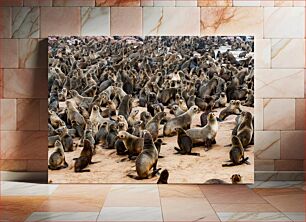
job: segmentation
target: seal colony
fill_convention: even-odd
[[[254,38],[249,36],[223,37],[189,37],[185,36],[175,37],[77,37],[49,37],[48,110],[49,181],[56,183],[66,182],[91,183],[218,183],[252,183],[254,179],[253,143],[254,137]],[[239,175],[239,180],[233,180],[233,175]]]

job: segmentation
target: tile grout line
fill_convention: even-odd
[[[164,221],[164,217],[162,207],[161,197],[160,192],[160,187],[157,183],[156,185],[158,190],[158,194],[159,198],[160,206],[161,213],[162,221]]]

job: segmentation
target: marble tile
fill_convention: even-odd
[[[234,7],[245,6],[255,6],[259,7],[261,2],[260,0],[233,0],[233,5]]]
[[[157,185],[151,185],[147,184],[149,185],[113,185],[105,200],[104,207],[159,207],[160,205],[160,201],[159,196],[158,189]]]
[[[255,143],[254,147],[255,157],[257,159],[280,159],[280,132],[278,131],[255,131]]]
[[[269,6],[273,7],[274,5],[274,0],[261,0],[261,6],[269,7]]]
[[[22,6],[23,4],[23,0],[1,0],[0,3],[0,7],[15,6]]]
[[[42,202],[47,197],[34,197],[36,198],[30,197],[21,196],[15,197],[11,197],[1,196],[0,203],[0,212],[1,210],[0,219],[2,221],[25,221],[28,216],[34,211],[35,211]]]
[[[39,131],[1,131],[1,138],[5,138],[5,140],[1,140],[1,155],[3,159],[45,159],[47,156],[47,146],[48,148],[47,139],[47,132]]]
[[[304,185],[304,181],[255,181],[255,183],[251,185],[248,185],[249,187],[253,189],[258,188],[299,188],[301,189]]]
[[[110,35],[110,8],[108,7],[82,7],[81,10],[81,35],[84,36],[89,36],[106,35]]]
[[[122,6],[127,7],[127,6],[131,7],[140,6],[140,0],[96,0],[96,6]]]
[[[53,0],[53,6],[62,6],[66,7],[73,6],[95,6],[95,0]]]
[[[41,184],[29,183],[15,182],[5,181],[1,181],[1,198],[4,196],[35,196],[35,198],[38,196],[44,196],[51,195],[58,186],[59,185]],[[42,204],[41,202],[40,205]]]
[[[9,131],[16,130],[17,126],[17,119],[16,104],[16,100],[14,99],[1,99],[0,102],[0,109],[1,113],[0,114],[1,118],[0,125],[0,129],[3,130]]]
[[[293,99],[264,99],[264,130],[287,130],[294,129],[295,127],[295,100]]]
[[[256,159],[255,157],[254,163],[255,161],[254,165],[255,171],[273,171],[274,169],[274,160],[264,160]]]
[[[11,36],[11,8],[9,7],[0,7],[0,30],[1,30],[0,34],[0,38],[10,38]]]
[[[13,7],[12,10],[12,37],[15,38],[39,38],[39,24],[40,16],[39,14],[40,12],[38,7]]]
[[[296,99],[295,102],[295,129],[298,130],[304,130],[305,128],[305,106],[306,100],[304,99]]]
[[[0,64],[0,68],[18,68],[18,40],[14,39],[0,39],[0,58],[1,56]]]
[[[303,39],[272,39],[272,54],[271,58],[272,62],[272,68],[304,68],[305,66],[305,40]]]
[[[255,99],[254,103],[255,103],[254,109],[254,113],[256,117],[254,121],[254,126],[255,130],[263,130],[263,99]]]
[[[96,199],[85,197],[87,196],[64,196],[60,197],[56,196],[51,196],[51,197],[44,201],[37,211],[42,212],[95,212],[99,212],[101,209],[103,205],[104,200],[99,198],[94,198]]]
[[[52,0],[23,0],[24,4],[24,6],[52,6]]]
[[[45,38],[51,35],[67,36],[72,35],[80,35],[80,8],[76,7],[42,7],[41,10],[41,38]]]
[[[201,7],[201,35],[253,35],[257,38],[262,38],[263,34],[263,8],[257,7]]]
[[[217,213],[226,212],[277,212],[278,210],[270,204],[266,203],[259,203],[257,204],[212,204],[212,206]]]
[[[255,42],[255,67],[258,68],[271,68],[271,40],[269,39],[256,39]],[[258,70],[254,71],[257,72],[257,71]]]
[[[161,208],[159,207],[103,207],[100,213],[97,221],[163,221],[162,216]]]
[[[93,199],[99,199],[104,201],[107,195],[110,191],[111,185],[105,184],[61,184],[63,185],[59,185],[59,186],[52,195],[52,197],[79,197]]]
[[[255,174],[255,181],[303,181],[304,179],[304,173],[300,171],[257,171]]]
[[[197,0],[176,0],[176,6],[189,7],[193,7],[191,6],[196,7],[197,5]]]
[[[47,156],[45,159],[39,160],[27,160],[27,171],[30,172],[47,172],[48,170],[48,161]]]
[[[293,160],[304,159],[305,141],[304,142],[305,134],[306,136],[305,131],[282,131],[281,134],[281,159]]]
[[[258,193],[268,202],[276,208],[282,212],[303,212],[305,209],[305,199],[304,201],[305,194],[303,190],[297,189],[287,188],[289,189],[274,189],[276,188],[268,190],[266,189],[265,188],[264,193],[260,191]]]
[[[275,160],[275,170],[278,171],[303,171],[304,169],[304,161],[302,160]]]
[[[200,34],[200,8],[194,7],[143,7],[143,31],[144,35],[168,35],[166,36],[173,35],[190,35],[192,36]],[[175,13],[175,19],[172,18]],[[194,16],[188,16],[192,14]]]
[[[161,202],[163,214],[164,221],[219,221],[219,220],[209,202],[204,198],[189,198],[169,197],[161,198]]]
[[[306,2],[303,0],[293,0],[293,5],[296,7],[305,7],[306,6]]]
[[[274,6],[277,7],[285,6],[288,7],[293,6],[293,0],[274,0]]]
[[[4,97],[7,98],[47,98],[47,69],[4,69]]]
[[[267,38],[304,38],[305,24],[305,9],[298,7],[264,7],[264,37]]]
[[[39,110],[40,104],[40,100],[36,99],[18,99],[17,102],[17,130],[39,130],[39,117],[40,113]]]
[[[297,222],[300,221],[305,221],[305,212],[281,212],[284,214],[290,219],[293,221]]]
[[[304,98],[306,98],[306,68],[304,71]]]
[[[218,213],[218,215],[222,222],[223,221],[278,221],[276,222],[285,221],[290,221],[290,219],[283,214],[279,212],[241,212],[237,213],[229,212],[221,212],[223,213]]]
[[[224,203],[232,204],[245,203],[267,203],[261,197],[252,190],[247,187],[248,186],[242,185],[229,186],[225,185],[201,185],[198,187],[200,187],[205,196],[211,204]],[[249,198],[244,198],[247,196]]]
[[[27,160],[15,160],[1,159],[0,162],[0,167],[1,171],[15,171],[13,172],[26,171],[27,169]]]
[[[176,197],[185,198],[202,198],[204,197],[203,194],[200,189],[197,185],[179,185],[171,184],[171,187],[170,185],[166,186],[164,185],[160,185],[158,186],[159,190],[159,196],[162,198]]]
[[[147,6],[145,7],[149,6],[153,6],[154,2],[153,4],[154,0],[141,0],[140,3],[141,6]]]
[[[304,82],[303,84],[304,76],[304,69],[257,69],[255,77],[255,86],[256,98],[304,98]],[[289,86],[295,86],[293,87],[287,87]]]
[[[40,126],[40,130],[48,130],[48,101],[45,99],[41,99],[40,101],[40,105],[39,109],[40,115],[39,114],[40,119],[39,122]]]
[[[175,6],[175,4],[176,0],[153,0],[154,7],[160,7],[171,6]]]
[[[47,52],[46,54],[47,48],[47,40],[45,39],[20,39],[19,42],[19,67],[22,68],[47,68]]]
[[[127,35],[142,35],[142,8],[140,7],[112,7],[111,10],[111,35],[118,35],[122,36]]]
[[[99,214],[99,212],[34,212],[28,217],[26,221],[96,221],[97,218]]]
[[[198,0],[198,6],[206,7],[211,6],[220,6],[218,7],[227,6],[232,6],[233,4],[233,0]]]

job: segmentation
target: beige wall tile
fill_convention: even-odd
[[[176,0],[176,6],[188,7],[195,6],[193,7],[197,6],[197,0]]]
[[[261,5],[261,1],[259,0],[233,0],[233,5],[234,7],[238,6],[236,7],[243,6],[255,6],[259,7]]]
[[[122,36],[127,35],[142,35],[142,8],[140,7],[112,7],[111,10],[111,35],[118,35]]]
[[[14,99],[1,99],[0,102],[0,112],[1,110],[0,117],[1,115],[0,124],[0,129],[3,130],[9,131],[14,130],[16,130],[16,115],[17,117],[16,108],[16,100]]]
[[[267,38],[304,38],[305,24],[305,9],[298,7],[264,7],[264,37]]]
[[[304,161],[302,160],[275,160],[275,170],[278,171],[304,171]]]
[[[23,0],[24,4],[24,6],[52,6],[52,0]]]
[[[257,69],[255,77],[255,90],[256,98],[303,98],[304,94],[304,84],[303,86],[304,78],[304,69]]]
[[[200,21],[199,23],[200,15],[200,9],[196,7],[143,7],[143,31],[144,35],[200,35]],[[175,19],[173,19],[173,15],[175,15]],[[194,16],[189,16],[192,14]]]
[[[20,159],[24,160],[29,159],[45,159],[47,156],[47,146],[48,148],[47,139],[47,131],[44,132],[40,131],[1,131],[1,138],[5,138],[5,140],[1,140],[1,157],[5,159]]]
[[[44,172],[48,171],[48,159],[46,158],[47,159],[37,160],[27,160],[27,171],[35,172],[39,172],[43,171]]]
[[[47,98],[47,69],[4,69],[4,98]]]
[[[274,6],[274,0],[261,0],[261,6]]]
[[[304,142],[305,136],[305,131],[282,131],[281,134],[281,159],[284,160],[300,159],[304,159],[305,141]]]
[[[48,49],[47,44],[47,40],[45,39],[19,39],[19,67],[22,68],[47,68],[47,62],[48,58],[47,57],[47,53],[46,53]]]
[[[140,4],[142,5],[140,6],[153,6],[154,2],[153,4],[154,0],[141,0]]]
[[[153,0],[153,3],[154,7],[160,7],[171,6],[175,6],[175,4],[176,0]]]
[[[257,38],[262,38],[263,34],[263,8],[257,7],[201,7],[201,35],[253,35]]]
[[[78,7],[42,7],[41,10],[41,38],[45,38],[51,35],[67,36],[72,35],[80,35],[80,8]]]
[[[106,35],[110,35],[110,8],[108,7],[82,7],[81,10],[81,35],[84,36],[89,36]]]
[[[297,7],[305,7],[306,6],[306,2],[303,0],[293,0],[293,5]]]
[[[304,99],[296,99],[295,102],[295,129],[298,130],[304,130],[305,128],[305,106],[306,100]]]
[[[263,99],[255,99],[254,104],[255,102],[254,109],[254,113],[255,117],[254,121],[254,126],[255,130],[263,130]]]
[[[287,7],[293,6],[293,0],[274,0],[274,6],[276,7],[289,6]]]
[[[293,99],[264,99],[264,130],[291,130],[295,129],[295,100]]]
[[[39,27],[40,15],[40,11],[38,7],[13,7],[12,10],[12,37],[15,38],[39,38]]]
[[[272,68],[304,68],[305,66],[305,40],[303,39],[272,39]]]
[[[27,169],[27,160],[19,160],[5,159],[1,159],[0,162],[0,167],[1,171],[16,171],[14,172],[22,171],[26,171]]]
[[[227,6],[231,6],[233,5],[233,1],[231,0],[198,0],[198,6],[206,7],[211,6],[220,6],[218,7]]]
[[[10,38],[11,36],[11,15],[11,8],[9,7],[0,7],[0,38]]]
[[[271,40],[269,39],[256,39],[255,42],[255,68],[271,68]]]
[[[36,99],[18,99],[17,102],[17,130],[39,130],[39,123],[40,117],[39,119],[40,111],[40,100]]]
[[[11,6],[22,6],[23,4],[23,0],[1,0],[0,2],[0,6],[2,7]]]
[[[254,140],[255,138],[255,143],[254,149],[255,155],[255,159],[265,159],[263,160],[270,159],[280,159],[280,131],[255,131]]]
[[[0,68],[18,68],[18,40],[14,39],[0,39]]]
[[[140,0],[96,0],[96,6],[126,6],[124,7],[129,6],[140,6]]]
[[[53,6],[95,6],[95,0],[53,0]]]
[[[274,160],[260,160],[255,158],[255,163],[254,165],[255,171],[273,171],[274,169]]]
[[[40,130],[44,130],[47,131],[48,129],[48,101],[46,99],[42,99],[40,101],[39,113],[40,112],[39,118],[40,116],[39,122]]]

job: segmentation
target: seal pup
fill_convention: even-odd
[[[212,112],[207,115],[207,123],[204,127],[200,128],[193,128],[186,131],[186,134],[191,138],[194,145],[198,143],[202,144],[203,142],[205,145],[205,146],[204,150],[207,151],[215,141],[215,138],[217,134],[218,130],[218,122],[216,117],[214,113],[213,114]]]
[[[192,139],[188,136],[184,130],[185,129],[179,128],[174,129],[177,131],[177,143],[179,147],[174,147],[178,154],[187,155],[191,155],[200,156],[200,154],[198,153],[192,153],[191,151],[193,146]]]
[[[59,140],[56,140],[55,145],[55,150],[51,155],[49,158],[49,163],[48,168],[51,170],[57,170],[65,168],[69,167],[68,166],[67,162],[65,161],[65,157],[64,150],[62,144]]]
[[[80,157],[75,159],[74,170],[74,171],[79,173],[80,172],[90,172],[90,169],[84,170],[88,165],[93,163],[92,160],[93,153],[94,147],[92,143],[87,139],[85,139],[84,142],[84,146],[81,152]]]
[[[157,184],[168,184],[169,173],[167,169],[164,169],[160,174],[160,176],[157,182]]]
[[[178,128],[189,129],[192,122],[194,116],[198,111],[199,110],[197,106],[192,106],[188,111],[172,119],[168,120],[163,129],[163,135],[166,136],[172,136],[176,134],[175,128]]]
[[[239,115],[241,111],[240,104],[242,103],[238,100],[231,100],[228,106],[220,112],[219,117],[220,120],[222,121],[226,119],[229,115]]]
[[[158,152],[153,142],[151,134],[147,131],[144,135],[144,144],[142,152],[137,156],[136,161],[136,167],[137,177],[134,179],[143,179],[150,178],[156,175],[161,168],[157,169],[158,156]],[[153,171],[151,174],[150,171],[153,167]],[[132,177],[129,175],[128,175],[128,176]]]
[[[229,164],[222,164],[222,167],[234,166],[243,164],[244,163],[249,164],[247,160],[248,160],[248,157],[245,158],[244,155],[244,150],[242,144],[240,140],[237,136],[233,136],[231,140],[232,140],[232,147],[229,153],[229,155],[231,163]]]
[[[129,159],[133,159],[134,157],[139,155],[142,152],[144,144],[144,138],[140,138],[130,134],[128,132],[120,131],[118,134],[118,139],[121,139],[123,142],[128,152]]]
[[[160,112],[158,113],[146,124],[145,129],[149,131],[153,139],[154,142],[157,138],[158,138],[160,125],[160,121],[165,117],[166,117],[166,113],[164,112]]]

